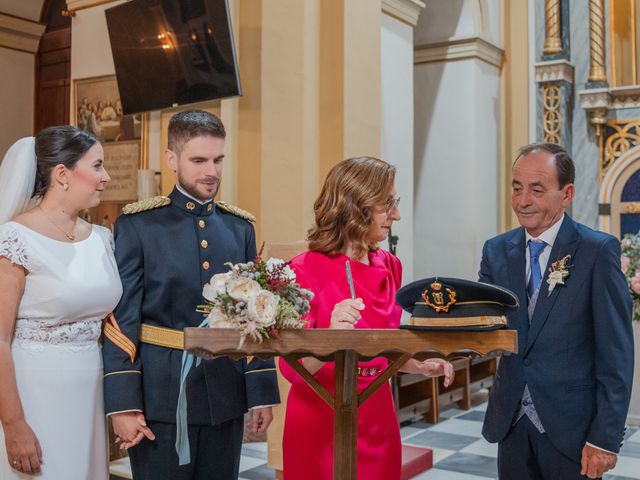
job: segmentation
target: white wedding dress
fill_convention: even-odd
[[[19,473],[9,465],[2,429],[0,427],[0,479],[7,480],[36,478],[40,480],[108,480],[108,460],[102,390],[103,372],[99,340],[103,318],[115,308],[121,296],[122,288],[113,252],[113,240],[108,229],[93,224],[89,238],[73,243],[61,242],[42,235],[14,221],[0,225],[0,255],[28,270],[24,293],[19,306],[12,346],[12,352],[18,389],[26,420],[39,440],[43,455],[42,473],[35,477]]]

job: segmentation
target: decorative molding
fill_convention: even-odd
[[[67,7],[69,11],[73,12],[84,9],[108,3],[112,3],[116,0],[67,0]]]
[[[570,84],[573,84],[574,80],[574,66],[565,59],[560,59],[544,62],[540,62],[535,65],[535,79],[537,83],[565,81]]]
[[[613,203],[613,190],[621,175],[630,165],[638,161],[640,157],[640,146],[630,143],[625,147],[629,147],[609,164],[604,176],[601,176],[600,189],[598,196],[598,200],[599,204],[609,204]],[[605,159],[602,156],[604,150],[601,150],[601,160]],[[634,122],[640,122],[639,119]]]
[[[36,53],[38,49],[39,41],[46,28],[45,25],[36,22],[0,13],[0,47],[8,48],[29,53]]]
[[[611,167],[627,154],[629,150],[640,145],[640,120],[632,120],[618,121],[610,120],[604,125],[603,140],[600,153],[600,182],[601,186]]]
[[[590,114],[591,122],[596,128],[596,135],[600,135],[605,125],[610,126],[610,122],[607,119],[607,112],[612,111],[629,108],[640,108],[640,86],[629,86],[627,87],[588,89],[584,90],[578,92],[581,107]],[[602,164],[610,163],[603,160]]]
[[[382,12],[395,18],[413,27],[416,27],[420,13],[425,7],[425,3],[419,0],[382,0]]]
[[[598,109],[615,110],[629,108],[640,108],[640,86],[630,86],[626,87],[589,89],[578,92],[580,99],[580,104],[582,108],[588,111]]]
[[[471,36],[469,37],[458,37],[449,41],[417,46],[414,49],[414,64],[455,61],[476,58],[484,62],[497,68],[501,68],[504,57],[504,50],[481,36]]]
[[[598,89],[592,89],[582,90],[578,92],[581,107],[588,112],[596,109],[609,109],[612,103],[611,98],[610,89],[606,88],[600,88]]]
[[[626,87],[621,87],[611,88],[610,91],[612,99],[612,109],[635,108],[640,107],[640,86],[628,86]]]
[[[543,122],[543,141],[552,143],[561,144],[560,132],[562,120],[560,112],[561,96],[560,87],[556,84],[547,84],[542,86]]]

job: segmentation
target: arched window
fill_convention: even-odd
[[[640,209],[637,208],[640,206],[640,170],[635,170],[624,184],[620,198],[620,208],[618,209],[620,217],[620,239],[626,234],[634,234],[640,231]],[[633,166],[637,169],[640,165],[637,161]]]
[[[601,229],[621,238],[626,234],[637,234],[640,230],[640,147],[634,147],[617,160],[604,181],[600,199],[602,201],[605,196],[610,200],[610,221],[601,222]]]

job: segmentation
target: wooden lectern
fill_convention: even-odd
[[[271,339],[258,344],[247,339],[239,349],[241,335],[234,329],[185,328],[185,350],[197,356],[209,359],[220,356],[228,356],[235,359],[250,356],[261,358],[283,357],[292,368],[300,374],[314,391],[334,409],[334,479],[345,480],[356,479],[357,429],[357,409],[410,358],[422,360],[436,356],[452,357],[485,355],[491,353],[517,353],[517,332],[513,330],[473,331],[433,331],[357,329],[349,330],[311,329],[281,331],[277,339]],[[334,397],[299,363],[298,359],[309,356],[335,363],[335,392]],[[358,361],[365,361],[377,357],[386,357],[389,361],[389,367],[381,374],[362,392],[358,394]]]

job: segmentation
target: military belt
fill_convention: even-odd
[[[163,327],[155,326],[143,323],[141,326],[140,337],[141,342],[158,346],[180,350],[184,350],[184,333],[181,331]]]

